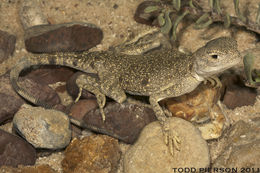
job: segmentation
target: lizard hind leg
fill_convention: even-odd
[[[92,93],[96,96],[97,102],[99,106],[100,111],[102,118],[103,121],[105,121],[105,117],[104,108],[106,102],[106,98],[105,94],[102,93],[100,89],[100,83],[98,78],[94,76],[86,74],[83,74],[77,77],[79,78],[76,79],[76,83],[80,90],[78,96],[75,101],[76,102],[78,101],[81,95],[82,89],[85,89]]]
[[[149,100],[152,107],[156,115],[156,116],[162,127],[162,130],[166,145],[168,145],[171,156],[174,152],[174,147],[178,152],[180,149],[179,145],[180,143],[179,137],[176,131],[172,128],[170,126],[169,118],[167,118],[165,113],[161,107],[158,102],[159,98],[158,98],[155,95],[151,96],[150,96]]]

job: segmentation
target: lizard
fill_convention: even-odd
[[[85,73],[77,78],[76,83],[81,90],[85,89],[95,94],[103,120],[105,116],[103,109],[105,105],[107,96],[119,103],[123,103],[127,98],[126,93],[137,95],[148,96],[150,104],[157,118],[161,125],[165,139],[165,143],[170,146],[170,153],[173,153],[173,146],[178,146],[178,135],[170,128],[168,119],[165,112],[159,104],[159,101],[171,97],[177,97],[183,95],[192,91],[204,80],[238,64],[242,58],[238,50],[236,40],[230,37],[221,37],[210,41],[193,53],[188,55],[175,50],[167,49],[161,51],[153,52],[142,55],[129,55],[112,51],[85,52],[79,53],[58,53],[52,54],[32,55],[24,58],[10,71],[10,78],[11,84],[16,92],[29,101],[37,105],[50,108],[48,104],[30,95],[18,82],[19,75],[23,70],[35,65],[56,65],[67,66],[84,72]],[[90,75],[95,73],[96,76]]]

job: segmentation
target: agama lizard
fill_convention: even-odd
[[[179,96],[192,91],[205,79],[211,76],[221,72],[239,63],[242,58],[237,48],[237,43],[233,38],[223,37],[210,41],[191,55],[187,55],[174,50],[166,50],[139,55],[128,55],[112,51],[90,52],[84,52],[80,54],[74,53],[66,53],[46,54],[38,56],[34,55],[24,58],[11,70],[10,77],[11,83],[13,87],[19,94],[32,103],[49,108],[48,104],[38,99],[31,96],[23,87],[18,84],[18,78],[21,71],[35,65],[58,65],[67,66],[85,72],[85,74],[80,76],[76,81],[79,88],[88,90],[96,95],[100,110],[104,119],[105,117],[103,110],[107,96],[115,100],[116,102],[121,103],[126,100],[126,93],[137,95],[149,96],[149,102],[163,128],[163,132],[166,138],[166,142],[170,147],[179,141],[175,138],[173,129],[170,129],[167,117],[165,113],[158,102],[166,98]],[[87,75],[93,73],[98,76],[93,78],[93,75]]]

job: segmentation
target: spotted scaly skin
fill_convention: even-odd
[[[82,89],[88,90],[96,95],[103,119],[105,116],[103,109],[105,104],[106,95],[119,103],[126,101],[126,93],[137,95],[149,96],[150,103],[158,119],[162,126],[163,132],[166,138],[166,143],[169,144],[170,152],[173,153],[172,146],[177,146],[178,140],[177,135],[170,127],[165,113],[158,102],[166,98],[179,96],[193,91],[204,79],[217,74],[239,63],[241,59],[241,55],[237,49],[237,42],[232,38],[226,37],[222,37],[210,41],[191,55],[187,55],[173,50],[165,50],[149,53],[142,55],[128,55],[121,53],[109,51],[95,52],[90,53],[86,52],[80,54],[72,53],[61,53],[50,55],[30,56],[21,60],[11,71],[10,78],[13,88],[22,96],[32,103],[46,107],[50,106],[39,99],[33,97],[22,88],[17,82],[19,75],[22,70],[34,65],[58,65],[67,66],[81,71],[85,73],[77,78],[76,83]],[[94,77],[88,73],[95,73],[99,77]]]

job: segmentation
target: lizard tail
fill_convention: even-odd
[[[17,65],[12,68],[10,74],[10,78],[11,84],[15,91],[21,96],[30,102],[38,106],[41,106],[45,108],[50,108],[54,107],[50,105],[33,96],[29,93],[19,84],[18,79],[21,72],[25,69],[27,69],[35,65],[52,65],[50,64],[57,65],[62,65],[75,68],[75,62],[76,61],[68,61],[70,57],[65,61],[61,61],[57,62],[58,59],[63,60],[61,58],[57,58],[55,55],[53,56],[48,55],[43,57],[35,58],[30,57],[26,58],[22,58]],[[114,137],[119,139],[120,140],[125,141],[127,137],[122,137],[111,132],[109,132],[105,129],[96,127],[93,125],[87,124],[80,120],[76,119],[69,115],[68,115],[70,119],[71,123],[80,127],[84,128]],[[87,65],[86,61],[81,63],[81,64],[76,66],[76,70],[77,69],[81,70],[84,69],[83,65]],[[67,54],[62,54],[65,55]]]
[[[10,76],[10,81],[12,86],[17,93],[24,98],[30,102],[36,105],[41,106],[45,108],[51,108],[52,106],[42,101],[37,98],[36,98],[30,94],[18,83],[18,79],[20,74],[23,70],[28,68],[34,65],[36,65],[36,62],[35,64],[31,62],[25,58],[24,58],[19,61],[19,62],[15,67],[11,69]]]
[[[32,55],[29,56],[25,58],[22,58],[11,71],[10,74],[10,78],[11,84],[16,92],[21,96],[30,102],[36,105],[41,106],[45,108],[50,108],[54,107],[52,106],[38,98],[36,98],[26,91],[23,87],[19,85],[18,80],[20,73],[24,70],[36,65],[58,65],[65,66],[80,70],[86,72],[92,72],[91,69],[92,69],[90,65],[92,61],[93,57],[87,58],[86,58],[85,54],[67,53],[57,53],[55,54],[43,54],[38,56]],[[88,71],[84,70],[88,68]]]

